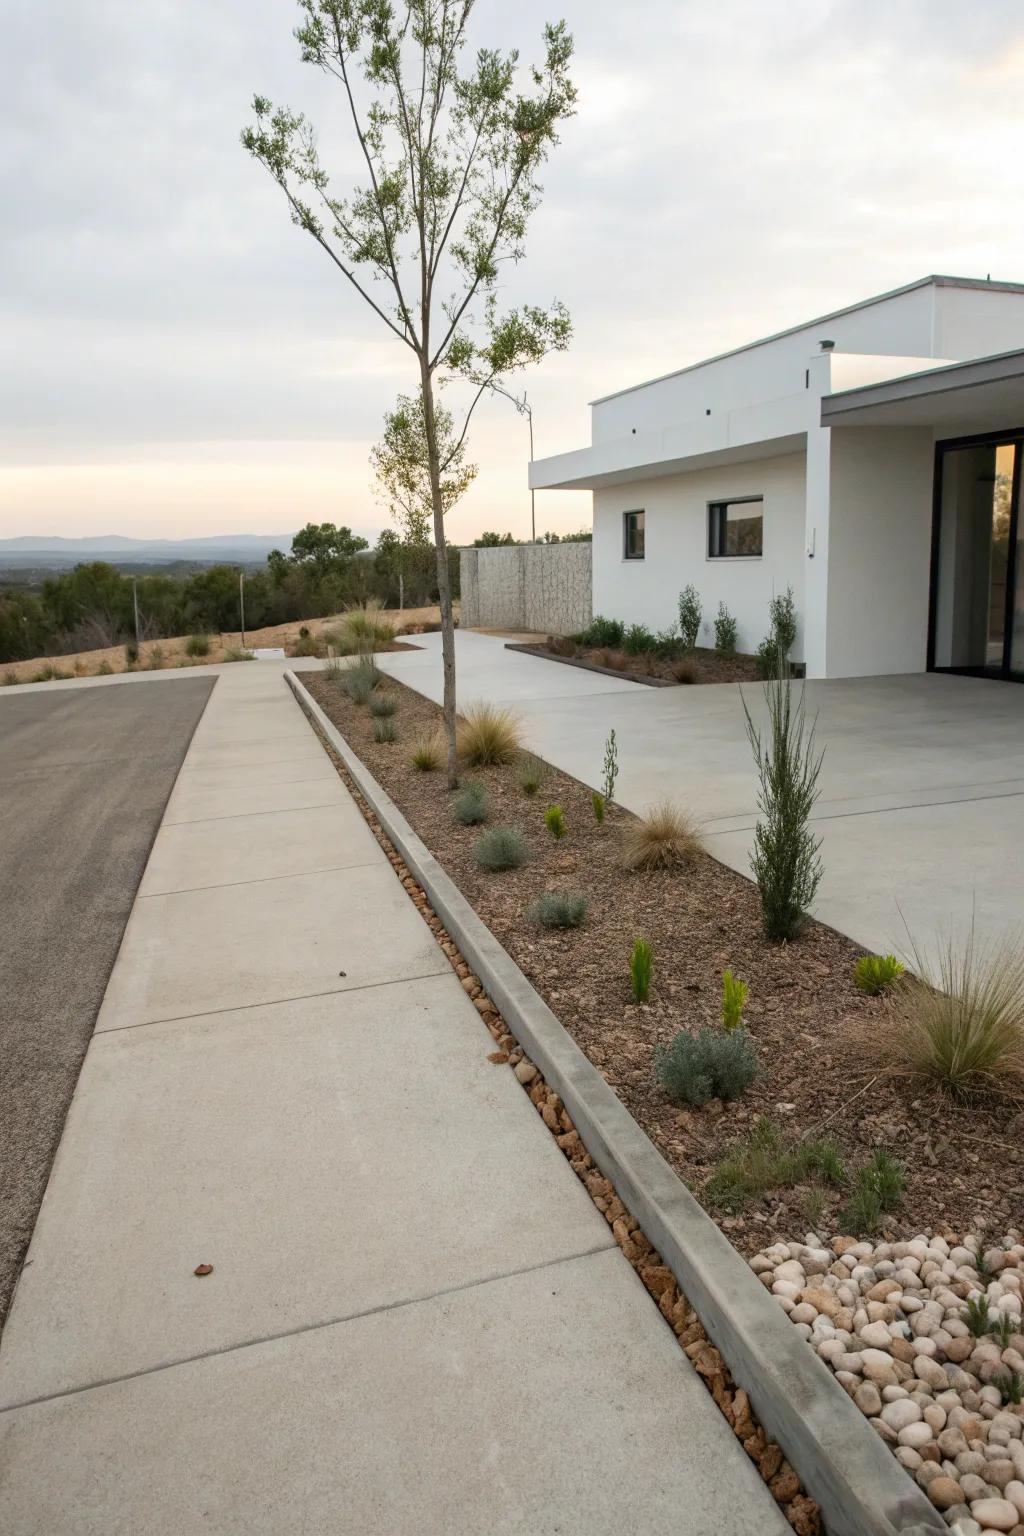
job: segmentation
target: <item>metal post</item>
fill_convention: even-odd
[[[532,409],[526,402],[526,397],[524,392],[524,405],[528,420],[530,447],[530,461],[531,467],[534,459],[534,448],[532,422]],[[530,489],[531,501],[531,532],[532,542],[536,544],[535,501],[535,491],[532,484]]]
[[[399,610],[400,612],[404,611],[404,575],[399,571],[399,579],[400,597]]]
[[[140,624],[137,593],[137,584],[136,579],[133,575],[132,581],[133,591],[133,600],[134,622],[136,646],[140,646]]]
[[[241,650],[246,650],[245,631],[244,592],[244,572],[239,570],[239,579],[240,612],[241,624]]]

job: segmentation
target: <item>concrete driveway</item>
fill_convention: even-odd
[[[815,818],[822,840],[825,871],[815,915],[872,950],[907,946],[906,924],[919,942],[965,927],[975,910],[979,932],[1001,934],[1024,919],[1024,689],[1011,684],[933,674],[809,683],[806,698],[826,754]],[[593,786],[599,782],[605,738],[615,727],[620,759],[619,800],[637,811],[666,796],[691,809],[702,821],[711,853],[747,875],[758,793],[737,685],[654,689],[506,650],[502,639],[466,631],[458,634],[459,701],[483,698],[513,707],[523,720],[529,745],[548,760]],[[417,637],[423,651],[383,656],[381,666],[428,696],[440,698],[439,635]],[[750,704],[760,706],[760,686],[745,689]]]

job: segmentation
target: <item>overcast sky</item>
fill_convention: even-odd
[[[111,533],[169,537],[233,531],[284,532],[312,519],[342,522],[373,536],[386,520],[372,487],[366,455],[398,390],[415,388],[411,355],[380,326],[309,238],[291,226],[277,188],[238,145],[254,90],[303,109],[321,126],[321,158],[344,179],[356,166],[327,82],[297,59],[292,0],[0,0],[5,13],[0,170],[0,535]],[[511,298],[564,299],[576,325],[573,347],[527,376],[539,457],[586,443],[588,399],[932,272],[1024,279],[1024,15],[1018,0],[642,0],[477,2],[476,37],[536,54],[542,21],[564,15],[576,37],[579,109],[544,174],[546,191]],[[529,532],[526,424],[497,400],[481,410],[471,446],[480,477],[449,525],[456,541],[490,527]],[[538,496],[538,527],[568,530],[589,522],[589,496],[549,491]]]

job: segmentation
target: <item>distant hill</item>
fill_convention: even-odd
[[[70,567],[83,561],[102,560],[121,566],[165,566],[175,562],[191,564],[261,564],[274,547],[287,551],[291,546],[292,533],[276,535],[230,534],[177,540],[139,539],[118,535],[111,535],[76,538],[30,535],[0,539],[0,568],[60,569]]]

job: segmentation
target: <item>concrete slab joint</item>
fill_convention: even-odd
[[[635,1122],[628,1111],[552,1013],[318,705],[290,671],[284,675],[298,703],[338,755],[465,958],[528,1055],[563,1099],[586,1147],[663,1256],[740,1386],[746,1390],[765,1429],[780,1445],[812,1498],[820,1504],[830,1536],[940,1536],[948,1527],[867,1424],[830,1373],[796,1333],[745,1263]]]

